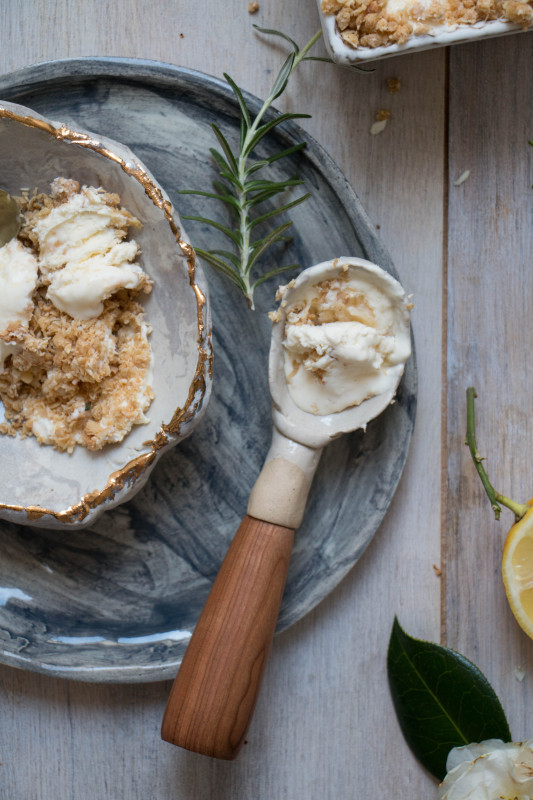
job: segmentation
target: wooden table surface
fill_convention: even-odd
[[[466,386],[473,384],[478,390],[478,441],[495,484],[503,492],[523,502],[533,494],[530,411],[533,383],[528,361],[533,344],[531,255],[533,154],[527,140],[533,136],[533,36],[522,34],[388,59],[366,75],[314,61],[300,67],[279,107],[313,115],[302,125],[328,150],[358,194],[394,260],[405,287],[414,295],[413,324],[418,356],[419,384],[417,423],[407,465],[386,519],[363,557],[331,595],[301,621],[276,638],[247,744],[235,762],[219,762],[181,750],[159,740],[159,728],[170,684],[94,685],[54,679],[0,666],[0,800],[283,800],[346,800],[378,796],[425,800],[435,796],[435,783],[412,757],[397,726],[386,680],[386,649],[394,614],[411,635],[446,643],[475,661],[494,686],[506,710],[514,739],[533,737],[533,645],[519,629],[508,609],[499,573],[502,544],[511,520],[509,511],[496,523],[464,446]],[[0,69],[6,73],[34,63],[84,55],[139,57],[190,67],[220,77],[227,71],[244,89],[264,97],[282,60],[283,48],[254,34],[252,23],[283,30],[303,45],[320,26],[314,0],[280,3],[261,1],[257,15],[248,14],[248,0],[191,4],[178,0],[101,0],[96,4],[75,0],[3,0]],[[380,135],[369,134],[377,110],[390,109],[391,119]],[[402,90],[391,96],[386,80],[399,77]],[[468,169],[469,178],[457,186],[456,180]],[[517,680],[517,666],[525,670],[525,679]]]

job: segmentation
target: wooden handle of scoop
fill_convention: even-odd
[[[252,717],[271,645],[284,589],[294,536],[292,529],[259,520],[247,515],[243,520],[226,555],[191,638],[172,688],[163,719],[161,735],[164,740],[195,752],[223,759],[233,759],[239,752]]]

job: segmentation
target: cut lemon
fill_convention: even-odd
[[[528,636],[533,639],[533,507],[530,507],[523,517],[513,525],[507,536],[502,557],[502,576],[508,601],[512,611],[518,623]]]

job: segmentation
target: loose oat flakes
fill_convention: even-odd
[[[533,21],[533,0],[431,0],[427,2],[421,0],[348,0],[322,0],[321,7],[324,14],[335,16],[337,30],[344,43],[353,48],[361,47],[374,48],[395,44],[403,44],[412,36],[419,36],[435,30],[435,26],[444,25],[448,26],[467,25],[499,19],[507,20],[520,26],[524,29],[529,28]]]

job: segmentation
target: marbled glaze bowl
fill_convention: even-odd
[[[206,408],[211,388],[211,322],[205,279],[177,213],[164,191],[140,160],[126,147],[112,140],[50,120],[22,106],[0,102],[0,155],[3,188],[15,195],[25,188],[48,191],[51,181],[59,175],[119,193],[122,204],[142,222],[143,228],[134,235],[141,248],[141,265],[154,281],[152,293],[144,300],[147,318],[153,329],[150,339],[154,358],[153,379],[155,398],[148,412],[150,423],[134,428],[122,442],[94,453],[78,446],[71,455],[59,452],[50,446],[42,446],[33,438],[0,437],[0,461],[3,473],[0,488],[0,518],[20,523],[50,528],[73,528],[92,524],[103,511],[130,499],[144,484],[160,455],[190,434]]]

